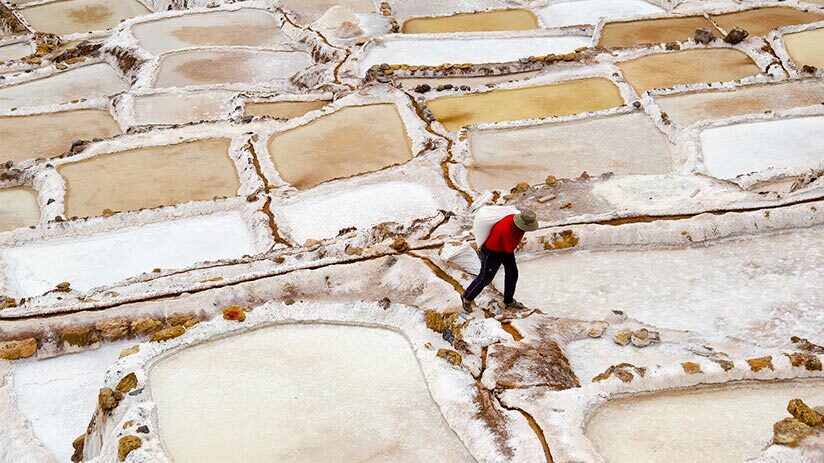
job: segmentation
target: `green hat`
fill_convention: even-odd
[[[536,215],[534,211],[527,209],[518,214],[514,217],[514,222],[517,227],[525,232],[535,231],[538,227],[538,223]]]

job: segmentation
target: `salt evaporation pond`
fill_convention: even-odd
[[[739,175],[771,169],[787,169],[793,172],[801,173],[813,168],[821,166],[824,161],[824,150],[821,149],[820,136],[824,128],[824,116],[784,119],[731,125],[706,129],[700,135],[704,164],[708,174],[723,179],[732,179]]]
[[[22,42],[24,43],[19,43],[7,45],[0,47],[0,62],[15,60],[25,57],[33,52],[32,45],[28,42]]]
[[[577,25],[594,24],[601,18],[612,19],[636,16],[652,15],[665,12],[662,8],[643,0],[580,0],[576,1],[567,1],[552,3],[536,10],[546,27],[560,27]]]
[[[732,81],[759,74],[761,70],[748,55],[738,50],[723,48],[719,49],[700,49],[654,54],[619,63],[619,67],[626,80],[632,85],[639,94],[654,88],[669,88],[678,85],[712,82],[721,82]]]
[[[137,0],[66,0],[64,1],[56,1],[24,8],[18,11],[36,31],[62,35],[106,29],[113,27],[123,20],[152,12]]]
[[[279,4],[298,14],[298,21],[302,24],[309,24],[319,18],[333,6],[340,6],[357,13],[376,13],[376,4],[371,0],[282,0]]]
[[[72,442],[86,431],[88,424],[96,409],[98,392],[106,371],[118,358],[121,351],[128,343],[103,344],[99,349],[42,360],[32,359],[13,363],[12,374],[15,400],[14,404],[17,409],[28,421],[34,434],[55,457],[56,462],[69,462],[73,453]]]
[[[194,142],[143,148],[98,156],[74,163],[60,165],[57,169],[66,181],[66,215],[83,217],[99,215],[106,209],[113,211],[127,211],[171,205],[191,201],[204,201],[223,196],[227,197],[236,196],[240,185],[237,172],[228,152],[231,140],[227,139],[208,139]]]
[[[36,158],[47,158],[60,155],[68,151],[75,140],[91,140],[95,138],[108,138],[121,133],[121,129],[109,111],[91,109],[21,116],[0,117],[0,138],[5,142],[0,145],[0,162],[11,161],[16,162]]]
[[[267,116],[280,119],[290,119],[303,116],[310,111],[318,110],[331,102],[327,100],[313,100],[311,101],[288,101],[266,102],[247,102],[244,106],[244,115],[249,116]]]
[[[185,124],[183,123],[226,119],[233,107],[230,102],[237,92],[215,90],[203,91],[163,93],[134,96],[134,116],[136,125],[163,124]]]
[[[456,131],[465,126],[475,124],[568,115],[607,109],[623,105],[624,101],[617,86],[607,78],[591,78],[546,85],[493,91],[448,97],[436,98],[425,103],[438,121],[449,131]]]
[[[447,16],[412,18],[405,21],[401,32],[409,34],[433,33],[468,32],[478,32],[539,29],[537,17],[530,10],[522,9],[507,9],[482,12],[463,13]]]
[[[407,38],[393,39],[371,44],[359,64],[360,73],[364,76],[371,66],[380,64],[437,65],[448,63],[481,63],[508,62],[531,56],[543,56],[551,53],[558,54],[570,53],[581,47],[588,47],[591,43],[590,37],[574,36],[542,36],[485,38],[421,39],[412,36]]]
[[[313,64],[312,56],[302,51],[275,51],[228,47],[226,48],[196,49],[162,55],[153,86],[157,88],[170,87],[183,87],[197,85],[239,84],[250,85],[265,85],[288,78]]]
[[[824,404],[824,382],[805,382],[761,383],[750,382],[686,391],[669,392],[616,399],[610,401],[597,409],[587,425],[586,433],[606,462],[613,463],[661,462],[673,463],[736,463],[756,458],[772,439],[772,427],[774,423],[788,416],[786,409],[789,400],[800,398],[810,405]]]
[[[522,128],[470,131],[469,136],[472,159],[468,166],[468,179],[471,186],[478,191],[510,188],[522,180],[532,184],[542,183],[550,173],[559,178],[576,178],[584,171],[594,176],[606,173],[661,174],[668,173],[673,169],[667,139],[642,112],[630,114],[569,122],[538,125]]]
[[[824,36],[824,28],[820,28],[784,35],[783,39],[788,52],[793,61],[799,68],[805,65],[812,66],[820,68],[824,67]]]
[[[472,87],[479,87],[506,82],[526,80],[537,75],[539,71],[530,71],[495,75],[465,76],[459,75],[455,76],[433,77],[421,77],[399,78],[394,81],[407,88],[413,88],[419,85],[424,84],[430,85],[433,89],[441,85],[451,84],[455,87],[466,85]]]
[[[474,460],[444,420],[430,395],[414,354],[404,336],[387,330],[349,326],[313,325],[287,325],[267,328],[185,349],[162,361],[151,369],[149,376],[152,397],[156,403],[160,436],[167,451],[177,463],[220,463],[231,461],[322,462],[341,461],[376,462],[470,462]]]
[[[99,63],[72,69],[47,77],[0,88],[0,109],[4,110],[15,108],[40,106],[70,102],[75,100],[88,99],[108,96],[128,90],[128,86],[110,65],[103,63]]]
[[[298,189],[306,189],[331,179],[347,177],[403,163],[412,158],[411,143],[396,107],[391,104],[375,104],[363,106],[343,108],[331,114],[325,115],[303,126],[273,135],[268,144],[269,152],[276,168],[282,179]]]
[[[37,194],[31,189],[27,187],[14,187],[16,188],[0,189],[0,232],[11,230],[18,228],[37,225],[40,218],[40,213],[37,201]]]
[[[158,268],[165,269],[183,268],[199,262],[238,258],[256,253],[252,236],[241,214],[237,212],[225,212],[197,217],[170,221],[79,237],[44,240],[17,247],[0,248],[0,258],[11,287],[17,296],[35,296],[55,288],[60,282],[70,282],[73,289],[83,291],[120,281]]]
[[[602,30],[598,45],[604,47],[616,48],[631,47],[642,44],[652,44],[667,43],[675,41],[684,41],[691,38],[697,28],[706,28],[716,33],[714,26],[704,16],[693,16],[691,17],[665,18],[620,22],[606,23]]]
[[[824,285],[820,284],[820,270],[824,264],[824,229],[819,228],[733,239],[688,248],[587,251],[557,253],[519,262],[518,299],[530,308],[538,308],[548,315],[588,320],[605,318],[612,310],[622,310],[629,316],[658,327],[734,336],[766,344],[778,341],[785,342],[791,336],[816,336],[824,322],[824,313],[819,309],[824,303]],[[495,287],[503,288],[500,274]]]
[[[700,121],[720,119],[749,114],[760,114],[770,111],[777,111],[806,106],[820,105],[824,98],[824,83],[817,79],[813,80],[793,81],[762,85],[754,85],[711,91],[692,92],[654,97],[655,101],[672,120],[685,127]]]
[[[139,41],[141,46],[151,53],[157,55],[165,52],[184,48],[210,46],[234,46],[273,47],[285,41],[285,37],[272,14],[259,9],[243,9],[236,11],[192,14],[136,24],[131,31]]]
[[[710,15],[711,19],[717,23],[723,30],[729,31],[736,27],[746,30],[753,36],[765,36],[771,31],[780,27],[811,23],[824,20],[824,14],[811,11],[804,11],[789,7],[766,7],[719,15]]]
[[[368,185],[349,188],[338,192],[305,199],[280,208],[279,213],[283,215],[285,224],[295,242],[302,243],[309,239],[325,239],[337,236],[340,230],[353,227],[363,230],[384,222],[390,221],[400,223],[410,222],[415,219],[435,215],[438,211],[438,205],[431,191],[419,183],[407,182],[387,182],[382,184]]]

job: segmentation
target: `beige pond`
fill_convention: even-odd
[[[701,15],[692,17],[668,18],[606,23],[603,28],[598,44],[599,46],[616,48],[633,47],[642,44],[656,44],[677,41],[684,41],[691,37],[697,28],[707,28],[716,34],[720,35],[711,23]]]
[[[766,85],[759,85],[740,87],[733,90],[723,90],[680,94],[655,97],[655,101],[672,120],[685,127],[703,120],[711,120],[748,114],[755,114],[821,104],[824,100],[824,83],[818,80],[805,80]]]
[[[754,36],[765,36],[772,30],[780,27],[810,23],[824,20],[824,14],[813,12],[807,12],[788,7],[768,7],[727,14],[710,16],[722,28],[727,31],[737,27],[744,29]]]
[[[168,54],[162,56],[153,87],[183,87],[193,85],[239,84],[261,85],[277,80],[287,79],[299,71],[312,65],[313,61],[310,55],[304,52],[290,51],[285,52],[231,48],[218,49],[193,50]]]
[[[0,147],[0,163],[10,160],[16,162],[32,158],[46,158],[59,155],[69,150],[74,140],[91,140],[95,138],[108,138],[121,133],[120,127],[108,111],[91,109],[24,116],[0,117]]]
[[[209,46],[251,46],[270,47],[282,43],[285,39],[273,15],[265,11],[257,9],[243,9],[233,12],[218,12],[186,15],[138,24],[133,27],[132,32],[143,48],[156,55],[164,52],[183,48]]]
[[[665,174],[673,170],[667,139],[642,112],[582,121],[549,124],[517,129],[472,131],[470,135],[472,162],[469,167],[468,179],[471,186],[477,191],[510,188],[522,180],[534,185],[543,182],[549,174],[562,178],[575,178],[585,171],[591,175],[599,175],[606,172],[626,174]]]
[[[475,461],[446,422],[431,397],[416,357],[407,340],[400,334],[387,330],[363,327],[313,324],[274,326],[186,348],[161,361],[150,370],[148,379],[157,408],[158,430],[165,449],[176,463],[265,462],[464,463]]]
[[[27,41],[22,43],[19,43],[2,46],[0,48],[0,62],[20,59],[32,53],[32,47]]]
[[[290,101],[268,102],[249,102],[245,104],[245,115],[258,116],[266,116],[283,119],[290,119],[302,116],[311,111],[318,110],[331,102],[327,100],[316,100],[314,101]]]
[[[320,17],[330,8],[334,6],[342,6],[356,13],[363,13],[376,12],[376,4],[371,0],[281,0],[280,5],[284,6],[301,16],[298,19],[300,23],[305,24],[311,23]]]
[[[618,64],[625,78],[636,90],[640,94],[654,88],[669,88],[677,85],[732,81],[758,74],[762,71],[745,53],[732,49],[698,49],[675,52],[654,54],[623,62]]]
[[[589,78],[548,85],[502,90],[494,90],[489,92],[450,97],[438,98],[425,103],[439,121],[448,131],[458,131],[461,127],[474,124],[568,115],[601,110],[622,106],[624,102],[616,85],[606,78]]]
[[[145,95],[136,96],[134,102],[135,123],[139,125],[158,124],[179,124],[194,122],[225,119],[232,108],[230,102],[237,92],[212,90],[208,91],[195,92]]]
[[[40,218],[40,213],[37,201],[37,194],[31,189],[27,187],[16,187],[14,188],[4,189],[0,190],[0,232],[11,230],[18,228],[37,225]]]
[[[815,29],[791,34],[787,34],[783,36],[784,43],[791,58],[796,65],[800,68],[805,65],[813,66],[819,68],[824,68],[824,28]]]
[[[123,20],[152,12],[137,0],[62,0],[22,9],[18,12],[38,31],[62,35],[106,29],[113,27]]]
[[[440,85],[450,84],[454,86],[459,86],[466,85],[472,87],[476,87],[513,81],[522,81],[534,77],[539,71],[524,72],[498,75],[480,76],[465,76],[443,77],[415,77],[395,79],[395,81],[407,88],[413,88],[422,84],[427,84],[434,88]]]
[[[756,458],[771,441],[773,424],[789,415],[786,410],[788,402],[797,397],[812,405],[824,404],[824,383],[811,381],[778,383],[741,383],[734,385],[638,396],[612,400],[597,409],[586,427],[586,432],[605,461],[612,463],[663,462],[672,463],[737,463]]]
[[[5,109],[66,103],[77,100],[108,96],[130,89],[127,85],[110,65],[103,63],[99,63],[73,69],[40,79],[0,88],[0,109]]]
[[[530,30],[539,28],[538,20],[534,13],[525,9],[510,9],[484,12],[462,13],[449,16],[414,18],[409,19],[404,22],[402,32],[410,34],[429,33],[475,32],[519,30]]]
[[[348,107],[321,117],[301,127],[273,135],[268,144],[270,155],[281,177],[297,189],[306,189],[326,181],[378,170],[392,165],[404,163],[412,158],[411,142],[406,133],[403,122],[395,106],[390,104],[378,104],[356,107]]]
[[[67,184],[66,205],[66,215],[82,217],[100,215],[106,208],[115,211],[127,211],[171,205],[184,202],[211,200],[215,197],[236,195],[239,187],[239,179],[233,162],[228,155],[230,139],[211,139],[201,141],[131,150],[92,158],[74,163],[58,166],[58,171],[64,178]]]

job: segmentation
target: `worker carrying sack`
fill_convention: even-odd
[[[519,214],[520,212],[517,208],[510,206],[484,206],[479,208],[475,216],[473,224],[473,232],[476,243],[479,249],[486,241],[494,225],[507,216],[514,214]]]

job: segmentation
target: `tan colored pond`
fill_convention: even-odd
[[[625,78],[636,90],[640,94],[654,88],[669,88],[678,85],[688,84],[732,81],[758,74],[762,71],[747,54],[737,50],[724,48],[725,49],[701,49],[655,54],[623,62],[618,64]]]
[[[413,18],[404,21],[402,32],[408,34],[431,33],[469,32],[505,31],[512,30],[530,30],[539,28],[538,19],[534,13],[525,9],[509,9],[483,12],[463,13],[448,16]]]
[[[290,101],[268,102],[249,102],[245,104],[245,115],[258,116],[266,116],[283,119],[290,119],[302,116],[311,111],[318,110],[331,102],[327,100],[316,100],[314,101]]]
[[[140,95],[135,97],[134,104],[135,121],[138,125],[157,124],[181,124],[191,122],[225,119],[231,110],[230,102],[237,92],[214,90],[182,93],[178,92],[166,94]]]
[[[722,28],[728,31],[736,27],[746,30],[753,36],[765,36],[772,30],[780,27],[811,23],[824,20],[824,14],[813,12],[807,12],[788,7],[770,7],[747,10],[739,12],[710,16]]]
[[[554,84],[514,89],[494,90],[489,92],[450,97],[436,98],[425,103],[439,121],[448,131],[458,131],[461,127],[474,124],[568,115],[606,109],[621,106],[624,102],[616,85],[606,78],[590,78]]]
[[[138,24],[133,27],[132,32],[146,50],[156,55],[168,51],[191,47],[214,46],[250,46],[271,47],[286,40],[272,14],[259,9],[243,9],[236,11],[192,14]]]
[[[356,13],[363,13],[376,12],[376,4],[371,0],[281,0],[280,5],[284,6],[298,14],[300,23],[305,24],[311,23],[320,17],[330,8],[334,6],[342,6]]]
[[[275,51],[232,48],[193,50],[162,55],[153,87],[182,87],[194,85],[241,84],[261,85],[276,80],[287,79],[299,71],[313,65],[313,60],[308,53],[297,51]]]
[[[228,155],[230,139],[210,139],[173,145],[143,148],[95,157],[75,163],[58,166],[58,171],[64,178],[67,184],[66,205],[66,215],[83,217],[100,215],[105,208],[114,211],[127,211],[171,205],[191,201],[204,201],[223,196],[236,196],[239,186],[239,179],[233,162]]]
[[[561,178],[576,178],[584,171],[594,176],[609,172],[628,174],[664,174],[672,171],[672,163],[666,138],[643,113],[636,112],[630,114],[580,121],[548,124],[518,129],[470,131],[470,147],[473,161],[468,168],[468,181],[475,191],[499,189],[505,190],[522,181],[532,184],[542,183],[549,174]]]
[[[741,463],[757,458],[763,448],[770,443],[774,423],[788,416],[786,409],[789,400],[800,398],[810,405],[824,402],[824,384],[820,381],[774,383],[743,383],[727,386],[709,387],[696,390],[659,393],[611,400],[597,409],[586,427],[586,433],[606,462],[614,463],[661,462],[674,463]]]
[[[62,0],[25,8],[18,11],[37,31],[63,35],[111,28],[123,20],[152,12],[137,0]]]
[[[5,109],[67,103],[72,101],[113,95],[120,92],[128,90],[129,86],[109,64],[99,63],[73,69],[40,79],[0,88],[0,109]]]
[[[7,231],[23,227],[33,226],[38,224],[40,217],[40,212],[37,201],[37,195],[31,188],[25,187],[14,187],[0,190],[0,232]]]
[[[788,52],[794,63],[800,68],[805,65],[813,66],[819,68],[824,68],[824,28],[820,28],[801,32],[783,35],[783,39]]]
[[[480,76],[465,76],[443,77],[415,77],[395,79],[396,82],[407,88],[413,88],[422,84],[426,84],[434,88],[440,85],[450,84],[454,86],[459,86],[466,85],[473,87],[484,86],[490,84],[496,84],[505,82],[526,80],[537,75],[539,71],[524,72],[498,75]]]
[[[297,189],[306,189],[326,181],[378,170],[392,165],[404,163],[412,158],[411,143],[396,107],[389,103],[354,107],[347,107],[297,128],[273,135],[268,144],[270,155],[281,177]]]
[[[713,25],[703,16],[694,16],[690,17],[668,18],[606,23],[603,28],[598,45],[604,47],[617,48],[632,47],[642,44],[656,44],[677,41],[684,41],[691,37],[697,28],[707,28],[718,35]]]
[[[60,155],[67,151],[75,140],[91,140],[95,138],[108,138],[121,133],[120,127],[108,111],[91,109],[24,116],[0,117],[0,147],[0,163],[10,160],[16,162],[33,158],[46,158]]]
[[[733,90],[724,90],[690,93],[655,97],[655,101],[672,120],[685,127],[703,120],[711,120],[748,114],[754,114],[820,104],[824,101],[824,83],[817,80],[804,80],[765,85],[739,87]]]
[[[22,43],[19,43],[7,45],[0,47],[0,62],[20,59],[32,53],[32,47],[27,41]]]

